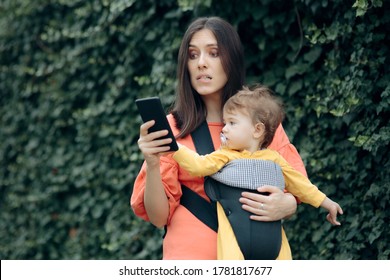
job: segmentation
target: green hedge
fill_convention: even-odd
[[[297,215],[284,223],[295,259],[388,259],[390,254],[388,233],[390,184],[389,142],[390,138],[389,113],[390,104],[389,67],[389,2],[380,0],[334,1],[299,0],[291,1],[196,1],[180,0],[176,1],[96,0],[5,0],[0,3],[0,163],[0,259],[161,259],[161,239],[163,232],[134,216],[128,204],[133,182],[143,160],[137,146],[140,121],[134,103],[135,98],[156,95],[162,97],[167,108],[174,98],[176,58],[181,38],[190,21],[197,16],[219,15],[232,23],[240,33],[246,51],[247,83],[260,82],[269,85],[285,100],[287,116],[284,126],[303,158],[311,180],[343,206],[345,214],[341,217],[342,227],[334,228],[327,224],[324,211],[300,204]]]

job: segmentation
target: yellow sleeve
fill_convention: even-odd
[[[210,154],[206,155],[200,155],[188,148],[184,146],[180,146],[178,151],[173,154],[173,159],[184,169],[188,171],[191,175],[196,176],[200,176],[204,177],[215,173],[221,169],[229,160],[228,155],[220,150],[218,150]]]
[[[310,181],[310,180],[288,164],[282,157],[278,157],[278,163],[281,166],[285,181],[285,186],[287,191],[291,193],[295,196],[299,198],[303,202],[309,204],[315,207],[319,207],[320,205],[327,196],[322,192],[314,185]]]

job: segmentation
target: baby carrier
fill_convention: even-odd
[[[250,213],[242,209],[239,199],[243,191],[253,192],[258,193],[256,189],[260,186],[265,185],[270,185],[284,188],[284,179],[280,166],[272,161],[261,160],[257,159],[238,159],[230,162],[223,169],[209,177],[205,177],[205,192],[210,197],[211,204],[182,184],[183,195],[180,202],[199,219],[215,231],[217,231],[218,223],[215,204],[220,203],[230,223],[244,258],[248,260],[253,259],[276,259],[279,253],[281,245],[281,221],[264,222],[254,221],[249,218]],[[198,154],[204,154],[211,153],[214,149],[206,121],[191,134]]]

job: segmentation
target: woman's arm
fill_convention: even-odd
[[[164,190],[164,187],[161,179],[160,168],[159,166],[151,166],[147,165],[146,170],[146,182],[144,196],[144,203],[147,214],[151,223],[160,228],[166,225],[168,219],[169,211],[169,205],[167,196]]]
[[[162,227],[167,223],[169,212],[169,205],[167,196],[165,192],[161,177],[160,168],[160,154],[169,150],[169,146],[162,146],[170,143],[171,139],[154,140],[162,136],[165,136],[168,132],[164,130],[148,134],[148,129],[154,125],[154,121],[149,121],[140,126],[140,137],[138,141],[138,145],[145,159],[146,169],[146,182],[144,194],[144,203],[147,214],[151,223],[158,227]]]

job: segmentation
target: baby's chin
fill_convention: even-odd
[[[221,147],[226,149],[230,149],[234,150],[235,148],[230,144],[229,143],[228,139],[227,141],[221,143]]]

